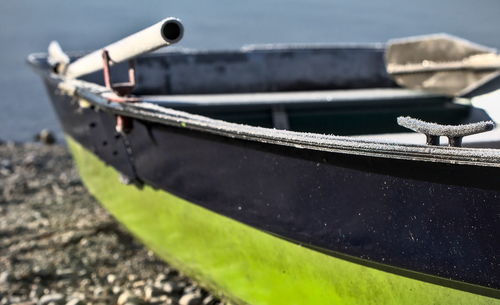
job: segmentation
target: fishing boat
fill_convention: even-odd
[[[217,295],[241,304],[500,304],[500,135],[494,128],[492,112],[471,102],[471,97],[498,88],[498,70],[492,50],[447,36],[412,39],[387,44],[347,45],[269,45],[244,47],[236,50],[211,51],[178,49],[150,53],[158,47],[179,41],[183,34],[182,22],[173,17],[89,55],[64,53],[56,43],[49,46],[49,54],[31,54],[27,60],[43,78],[83,181],[92,194],[144,244]],[[423,52],[422,41],[426,42],[432,52]],[[422,60],[423,56],[435,56],[441,59]],[[452,44],[439,54],[442,44]]]

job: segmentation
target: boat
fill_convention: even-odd
[[[216,295],[240,304],[500,304],[500,140],[487,110],[473,106],[465,95],[458,98],[431,91],[404,88],[386,71],[387,44],[346,44],[342,45],[272,45],[250,46],[235,50],[212,51],[181,49],[143,54],[135,59],[135,65],[113,61],[112,47],[101,51],[101,70],[70,77],[63,64],[78,62],[82,54],[61,53],[57,45],[51,45],[53,56],[43,53],[29,55],[28,62],[42,78],[85,186],[131,232],[158,255],[193,278]],[[472,89],[491,88],[492,76]],[[449,146],[439,143],[443,136],[449,138]],[[127,81],[117,86],[111,80]]]

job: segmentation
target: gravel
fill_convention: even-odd
[[[112,304],[129,305],[152,304],[171,304],[208,305],[225,304],[156,256],[138,242],[98,204],[82,185],[66,147],[59,145],[44,145],[32,143],[17,144],[10,142],[0,143],[0,304],[55,305]]]

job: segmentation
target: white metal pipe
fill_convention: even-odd
[[[102,50],[105,49],[107,50],[113,63],[119,63],[160,48],[177,42],[182,39],[184,29],[182,24],[179,19],[170,17],[163,20],[143,30],[124,38],[101,49],[93,52],[83,57],[68,65],[64,75],[69,78],[77,78],[83,75],[88,74],[103,69],[103,63]]]

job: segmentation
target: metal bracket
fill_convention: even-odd
[[[397,117],[397,123],[401,126],[423,134],[427,137],[427,145],[440,145],[440,136],[446,136],[449,140],[449,146],[456,147],[461,147],[463,137],[466,136],[480,133],[492,130],[495,126],[494,121],[484,121],[475,123],[460,125],[443,125],[435,123],[426,122],[421,120],[409,117]]]
[[[289,130],[290,126],[289,122],[288,115],[284,106],[282,105],[277,105],[272,107],[271,111],[273,124],[274,128],[282,130]]]
[[[111,78],[110,69],[110,65],[112,61],[107,50],[104,49],[102,52],[104,68],[103,67],[104,74],[104,78],[105,84],[107,88],[111,89],[120,96],[125,96],[130,95],[136,84],[135,75],[135,64],[134,60],[129,60],[129,69],[128,71],[129,81],[124,83],[119,83],[113,84]]]
[[[134,60],[129,60],[129,66],[128,73],[129,81],[121,83],[112,83],[111,75],[110,70],[110,66],[113,62],[108,52],[105,48],[102,52],[103,62],[103,67],[104,79],[106,87],[110,89],[116,93],[117,97],[108,97],[108,100],[115,102],[123,103],[127,103],[138,102],[142,99],[130,95],[134,88],[136,84],[135,71],[135,64]],[[132,120],[129,118],[121,115],[117,115],[116,129],[118,132],[122,132],[127,133],[131,131],[132,127]]]

